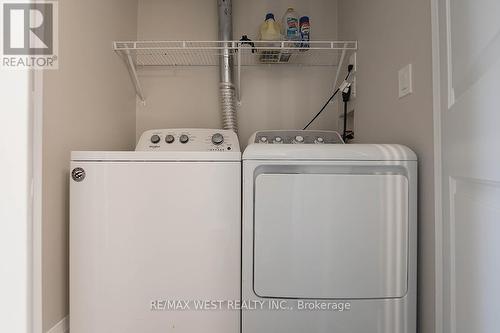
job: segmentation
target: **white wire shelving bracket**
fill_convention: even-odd
[[[341,67],[348,53],[356,52],[358,47],[357,41],[319,41],[301,42],[279,41],[275,42],[263,41],[254,41],[250,44],[239,41],[115,41],[114,46],[114,51],[121,56],[127,67],[138,97],[144,103],[145,97],[140,83],[139,72],[142,68],[153,67],[162,67],[171,68],[197,66],[218,66],[222,50],[229,49],[233,57],[236,70],[236,88],[238,100],[241,100],[241,68],[245,66],[282,65],[308,66],[315,67],[337,67],[335,82],[337,82],[342,69]]]

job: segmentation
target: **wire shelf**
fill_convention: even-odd
[[[238,41],[118,41],[114,43],[114,50],[123,58],[127,65],[139,97],[144,101],[144,97],[138,77],[137,70],[141,68],[154,66],[165,67],[198,66],[218,66],[221,56],[226,53],[231,56],[240,76],[242,66],[283,65],[310,66],[337,67],[344,59],[347,52],[357,52],[357,41],[319,41],[301,42],[279,41],[275,42],[263,41],[255,41],[250,44]]]
[[[221,55],[225,49],[229,49],[230,55],[243,66],[252,66],[266,64],[290,64],[310,66],[337,66],[339,57],[344,50],[357,51],[357,42],[322,42],[314,41],[308,42],[308,47],[299,42],[277,42],[257,41],[253,42],[253,46],[237,41],[227,42],[215,41],[211,42],[207,41],[132,41],[130,42],[115,42],[114,47],[115,51],[124,56],[133,56],[136,67],[149,66],[217,66]]]

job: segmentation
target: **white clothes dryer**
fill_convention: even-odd
[[[416,333],[417,252],[417,157],[409,148],[398,145],[344,145],[336,132],[300,131],[267,131],[254,134],[243,156],[243,192],[242,301],[249,306],[242,310],[242,333]]]

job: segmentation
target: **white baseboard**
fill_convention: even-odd
[[[64,318],[47,332],[48,333],[68,333],[69,331],[69,318],[68,316]]]

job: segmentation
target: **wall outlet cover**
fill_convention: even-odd
[[[399,98],[402,98],[413,93],[413,77],[412,64],[410,64],[405,67],[399,71]]]

